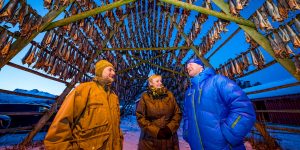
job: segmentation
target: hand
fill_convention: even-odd
[[[169,139],[172,135],[172,133],[170,129],[166,126],[166,127],[160,129],[157,136],[158,139]]]

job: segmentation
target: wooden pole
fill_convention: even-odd
[[[184,2],[176,0],[159,0],[162,2],[168,3],[177,6],[190,10],[194,10],[201,13],[214,16],[218,18],[219,18],[233,22],[235,22],[235,23],[251,27],[255,27],[255,24],[252,22],[248,20],[246,20],[240,17],[236,17],[226,13],[226,14],[209,9],[197,6]]]
[[[266,129],[265,125],[264,125],[260,123],[256,122],[255,125],[256,128],[261,134],[264,138],[267,143],[269,149],[275,149],[279,147],[279,146],[274,138],[273,138],[269,135],[267,130]]]

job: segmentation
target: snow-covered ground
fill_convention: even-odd
[[[137,149],[140,133],[140,129],[137,123],[136,118],[135,116],[129,116],[127,117],[122,119],[121,124],[121,128],[123,132],[124,136],[124,150],[135,150]],[[180,150],[190,150],[189,144],[183,140],[181,128],[177,131],[179,138],[179,142]]]
[[[123,118],[121,122],[121,128],[123,132],[124,136],[124,141],[123,146],[124,150],[136,150],[137,148],[140,133],[140,129],[136,121],[136,120],[135,116],[130,116]],[[276,141],[280,144],[283,150],[299,150],[300,148],[300,134],[294,133],[290,133],[276,130],[268,130],[271,135],[271,136],[275,137]],[[18,144],[25,138],[26,134],[22,133],[24,134],[12,134],[1,136],[0,134],[0,150],[4,150],[6,147],[10,148],[14,147],[11,145],[15,145]],[[189,144],[185,142],[182,138],[182,131],[180,127],[178,131],[180,149],[183,150],[190,150]],[[42,132],[35,136],[34,140],[35,142],[40,141],[44,139],[46,132]],[[43,145],[40,143],[28,148],[31,150],[36,150],[43,149]],[[251,150],[253,149],[250,143],[249,142],[245,142],[246,150]],[[248,135],[253,137],[257,140],[262,139],[262,137],[257,135],[258,134],[250,134]],[[290,128],[291,127],[281,125],[280,127]],[[294,128],[299,129],[298,127],[294,127]]]
[[[124,141],[123,146],[124,150],[136,150],[137,148],[138,143],[140,134],[140,129],[137,124],[135,116],[130,116],[122,119],[121,124],[121,128],[123,132],[124,136]],[[7,148],[12,148],[12,145],[15,145],[21,143],[21,142],[26,136],[26,134],[7,134],[9,135],[0,136],[0,150]],[[181,130],[180,129],[178,130],[180,149],[183,150],[190,150],[188,143],[185,142],[182,138]],[[41,132],[32,140],[35,141],[42,141],[44,138],[46,133],[45,132]],[[37,146],[35,147],[30,147],[30,149],[37,150],[43,147],[41,146]]]

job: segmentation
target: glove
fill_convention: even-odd
[[[168,129],[170,128],[166,126],[166,127],[160,129],[157,136],[158,139],[169,139],[172,135],[172,133],[170,129]]]

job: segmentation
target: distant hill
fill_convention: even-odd
[[[15,89],[14,92],[22,93],[36,95],[48,97],[54,98],[58,96],[56,95],[54,95],[47,92],[40,91],[36,89],[30,90],[30,91],[22,89]]]
[[[41,96],[49,97],[49,99],[41,98],[32,97],[28,96],[24,96],[12,94],[4,93],[0,92],[0,104],[3,103],[3,104],[8,103],[19,103],[36,104],[51,104],[55,102],[55,97],[56,99],[57,95],[54,95],[46,92],[40,91],[36,89],[30,90],[19,89],[15,89],[14,92],[26,94],[36,95]]]

